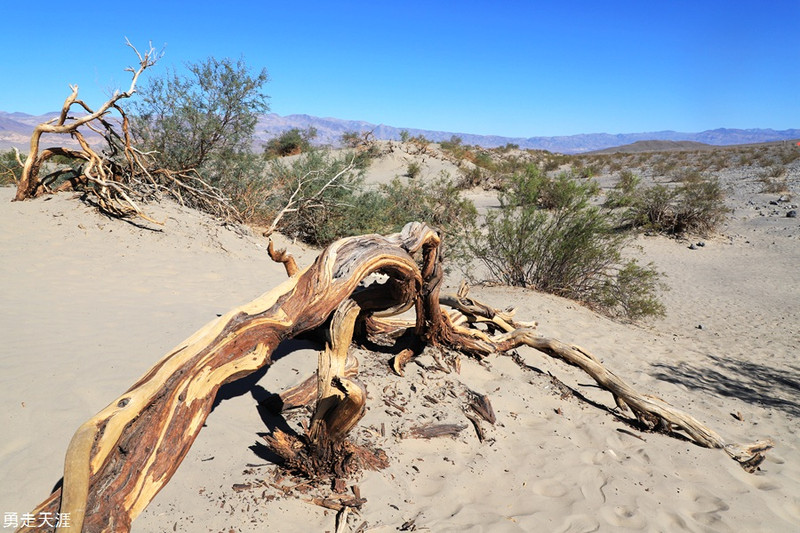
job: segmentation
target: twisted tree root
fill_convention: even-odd
[[[619,406],[628,406],[645,425],[680,429],[701,446],[723,449],[747,470],[753,472],[773,443],[766,441],[747,446],[726,444],[719,435],[692,417],[657,400],[638,393],[585,350],[536,335],[531,328],[513,321],[511,315],[467,299],[464,290],[454,297],[439,298],[443,272],[439,255],[440,235],[424,224],[410,223],[400,233],[387,236],[369,235],[339,240],[325,249],[311,266],[299,271],[284,258],[290,278],[269,292],[207,324],[165,356],[125,393],[79,428],[67,449],[63,485],[32,512],[70,513],[70,531],[123,532],[170,479],[200,431],[221,386],[271,364],[271,354],[281,341],[321,326],[337,310],[330,353],[320,359],[317,412],[312,420],[334,431],[317,431],[317,437],[341,439],[358,419],[364,401],[346,368],[347,349],[357,320],[361,319],[374,330],[398,331],[398,323],[382,319],[415,307],[416,319],[411,327],[420,342],[477,356],[507,352],[523,344],[583,369],[603,388],[611,392]],[[359,282],[374,272],[388,275],[386,283],[359,290]],[[473,323],[489,320],[495,335],[472,327]],[[454,307],[461,317],[454,321],[441,303]],[[328,397],[339,398],[323,410]],[[345,416],[330,415],[337,410]],[[35,531],[25,527],[18,531]]]

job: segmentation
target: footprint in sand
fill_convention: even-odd
[[[701,524],[708,526],[712,526],[721,522],[722,518],[719,512],[726,511],[731,508],[724,500],[712,494],[695,493],[693,498],[694,502],[698,509],[697,511],[691,513],[692,518]]]
[[[770,480],[762,479],[754,481],[753,485],[758,489],[764,491],[770,491],[775,490],[781,488],[781,485],[777,483]]]
[[[600,524],[598,520],[590,515],[582,514],[568,516],[563,523],[557,528],[553,530],[556,533],[592,533],[600,530]]]
[[[710,493],[701,493],[695,492],[693,495],[693,500],[701,512],[705,512],[709,513],[728,510],[730,507],[724,500]]]
[[[608,481],[608,477],[599,470],[595,468],[587,468],[582,470],[579,476],[580,488],[582,494],[588,504],[592,506],[600,506],[606,502],[606,497],[603,490]]]
[[[535,494],[552,498],[559,498],[563,496],[568,492],[568,488],[557,480],[551,479],[544,479],[533,484],[532,489]]]
[[[608,507],[600,508],[600,513],[603,519],[612,526],[617,527],[622,527],[632,529],[644,529],[647,523],[644,517],[639,513],[637,509],[629,506],[620,506]]]

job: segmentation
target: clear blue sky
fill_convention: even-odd
[[[130,79],[123,69],[136,61],[124,44],[125,36],[142,49],[151,41],[166,54],[147,75],[156,76],[210,56],[242,58],[255,70],[266,67],[272,81],[267,85],[272,111],[282,115],[300,113],[387,124],[392,126],[521,137],[603,132],[620,133],[666,130],[693,132],[716,128],[800,128],[800,0],[622,2],[576,1],[421,1],[314,2],[230,1],[99,2],[95,1],[45,2],[11,2],[4,6],[0,45],[5,50],[0,77],[0,110],[38,114],[58,109],[69,92],[68,83],[79,84],[81,98],[97,107],[114,88],[127,88]]]

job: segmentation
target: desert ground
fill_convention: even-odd
[[[354,441],[383,449],[391,460],[388,468],[352,480],[368,503],[350,515],[346,531],[573,532],[609,531],[792,532],[800,528],[800,221],[786,216],[800,196],[800,169],[796,163],[786,179],[794,200],[763,192],[757,177],[738,167],[719,171],[732,213],[718,234],[691,240],[642,235],[636,239],[643,260],[652,261],[666,276],[665,317],[634,324],[612,320],[569,300],[518,288],[475,285],[470,295],[498,308],[516,307],[519,320],[537,320],[541,334],[584,347],[639,390],[659,397],[708,424],[730,442],[747,443],[770,438],[776,443],[757,472],[748,474],[722,451],[702,448],[678,437],[640,431],[613,410],[613,398],[579,370],[527,348],[518,350],[524,366],[501,354],[480,361],[463,358],[460,373],[438,371],[429,355],[409,364],[402,378],[387,369],[388,355],[356,349],[369,394],[367,414],[352,433]],[[77,427],[124,391],[171,348],[217,316],[264,293],[285,279],[284,268],[268,259],[265,239],[247,228],[224,226],[203,214],[167,201],[146,207],[153,218],[166,221],[162,228],[110,219],[67,194],[12,204],[12,188],[0,189],[0,393],[3,407],[0,446],[0,513],[26,514],[48,495],[60,479],[67,445]],[[224,387],[199,436],[173,478],[133,524],[133,532],[335,531],[335,512],[307,502],[320,491],[281,476],[260,435],[287,424],[298,429],[306,413],[295,413],[284,420],[259,408],[258,403],[312,375],[318,346],[301,340],[281,344],[272,367]],[[498,419],[481,443],[462,410],[467,389],[489,396]],[[408,157],[396,153],[375,163],[368,178],[378,182],[402,173]],[[455,437],[414,438],[412,428],[431,422],[460,424],[465,428]],[[277,236],[303,267],[319,252]],[[424,159],[422,179],[449,167],[447,161]],[[479,206],[492,206],[494,194],[477,188],[469,193]],[[446,281],[453,291],[462,280],[456,271]],[[612,177],[600,175],[598,180],[607,188]]]

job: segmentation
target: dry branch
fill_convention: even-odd
[[[143,55],[128,41],[139,62],[136,68],[129,67],[125,70],[133,74],[128,91],[115,93],[95,111],[78,98],[78,85],[70,85],[71,92],[64,102],[59,117],[36,126],[31,137],[29,152],[18,181],[14,201],[21,201],[64,190],[82,190],[87,196],[91,196],[100,210],[115,217],[140,217],[159,225],[163,223],[148,217],[140,205],[146,198],[158,197],[163,193],[171,194],[182,204],[188,204],[225,219],[240,219],[239,213],[219,190],[203,180],[193,168],[176,171],[155,167],[151,154],[144,153],[134,146],[131,139],[129,119],[119,104],[134,94],[140,75],[160,58],[151,45]],[[81,162],[78,169],[58,170],[41,177],[42,165],[57,154]],[[41,140],[43,134],[68,135],[78,143],[80,149],[74,150],[62,147],[40,148]],[[81,128],[86,128],[102,136],[106,144],[102,153],[90,145]],[[109,120],[108,115],[115,110],[120,116],[119,120]],[[79,108],[79,114],[71,115],[74,106]]]
[[[342,438],[359,419],[364,406],[364,393],[347,368],[347,350],[359,320],[379,328],[386,316],[416,308],[416,320],[408,326],[424,344],[479,356],[507,352],[523,344],[583,369],[603,388],[611,392],[619,406],[628,406],[643,424],[668,430],[680,429],[701,446],[721,448],[751,472],[760,462],[771,443],[765,442],[747,446],[728,445],[717,434],[687,414],[636,391],[583,349],[537,336],[530,327],[517,327],[508,312],[501,313],[475,301],[466,302],[465,290],[454,299],[440,297],[442,271],[439,234],[423,224],[411,223],[400,233],[388,236],[369,235],[339,240],[326,248],[312,265],[294,274],[273,290],[211,322],[167,354],[125,393],[81,426],[75,434],[66,453],[63,488],[56,491],[33,512],[69,513],[74,529],[89,532],[107,531],[124,532],[175,472],[202,427],[220,387],[270,364],[272,352],[281,341],[329,323],[329,345],[320,357],[316,387],[305,386],[304,394],[315,387],[317,405],[309,441],[325,452],[339,449],[327,446],[328,442],[349,446]],[[287,458],[297,457],[297,438],[277,432],[270,437],[272,449],[285,450]],[[351,447],[345,452],[358,457],[363,467],[379,467],[385,464],[386,456]],[[490,421],[494,415],[487,398],[473,398],[475,412]],[[359,289],[360,282],[371,273],[385,273],[389,281]],[[441,305],[443,301],[461,310],[464,322],[456,326]],[[499,332],[492,335],[471,325],[487,318]],[[425,438],[453,428],[421,428],[411,433]],[[334,461],[337,476],[347,473],[353,464]],[[307,464],[313,467],[327,458],[316,455]]]

